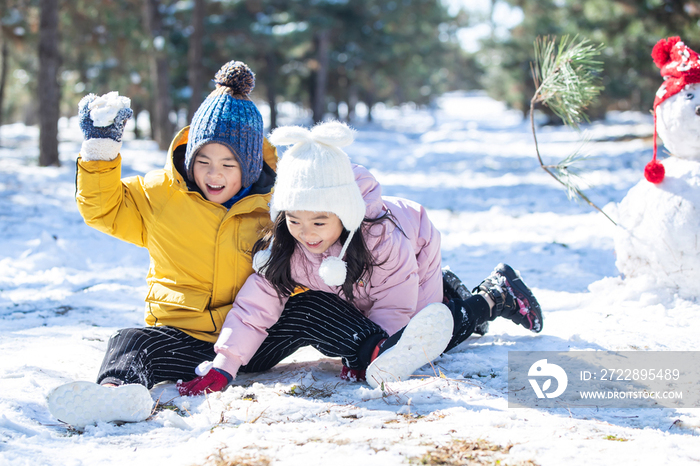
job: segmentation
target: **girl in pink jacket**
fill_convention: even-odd
[[[220,390],[240,372],[266,371],[302,346],[311,345],[328,357],[341,357],[344,363],[343,378],[365,379],[371,387],[408,378],[415,370],[465,340],[473,332],[484,334],[488,322],[501,315],[537,333],[542,329],[542,316],[538,302],[516,271],[502,263],[471,294],[453,273],[441,268],[440,234],[430,221],[422,205],[400,198],[382,197],[380,185],[364,166],[352,165],[342,148],[353,141],[353,131],[341,122],[330,122],[308,129],[297,127],[280,127],[268,138],[276,145],[293,145],[280,160],[271,206],[272,227],[253,248],[255,274],[251,275],[237,296],[216,344],[213,369],[179,386],[181,395]]]

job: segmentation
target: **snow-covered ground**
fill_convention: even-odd
[[[72,380],[94,380],[110,334],[121,327],[142,326],[147,252],[85,227],[74,203],[75,161],[82,137],[74,121],[61,121],[61,168],[38,168],[37,129],[7,124],[0,132],[0,465],[166,464],[170,466],[222,464],[336,465],[467,464],[468,454],[487,464],[694,464],[700,461],[700,411],[696,409],[508,409],[508,351],[642,350],[700,350],[697,334],[700,303],[678,298],[672,290],[655,288],[653,280],[623,281],[615,267],[612,223],[590,207],[569,201],[563,189],[539,167],[527,122],[480,94],[456,94],[443,97],[435,110],[377,109],[373,125],[358,124],[357,142],[346,149],[353,160],[369,167],[389,193],[424,203],[443,236],[443,262],[473,287],[501,260],[520,270],[526,282],[534,289],[544,311],[544,332],[535,335],[503,319],[493,322],[487,335],[474,337],[419,371],[425,375],[381,390],[339,380],[340,362],[304,349],[268,373],[241,376],[226,392],[182,399],[171,384],[151,390],[160,407],[148,421],[134,424],[99,424],[80,432],[67,428],[49,415],[45,397],[54,387]],[[599,207],[620,200],[641,177],[644,165],[651,157],[651,118],[621,113],[605,122],[585,126],[592,140],[585,148],[593,157],[585,163],[586,192]],[[127,135],[123,150],[123,176],[139,174],[162,166],[166,157],[151,142],[134,140]],[[543,156],[556,162],[580,146],[580,135],[564,127],[538,130]]]

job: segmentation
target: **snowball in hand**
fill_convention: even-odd
[[[118,112],[123,108],[130,108],[131,99],[119,95],[117,91],[113,91],[95,99],[89,104],[90,116],[95,127],[106,127],[114,123],[114,120]]]

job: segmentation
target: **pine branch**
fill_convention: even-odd
[[[564,36],[557,46],[555,37],[538,38],[535,42],[535,54],[534,79],[537,90],[533,98],[535,103],[541,103],[547,106],[569,126],[577,129],[582,120],[589,121],[583,110],[590,104],[603,88],[599,83],[601,79],[597,76],[602,72],[602,62],[595,59],[603,48],[603,44],[593,47],[588,40],[584,39],[577,43],[576,38],[569,40],[569,36]]]
[[[534,109],[537,104],[545,105],[564,121],[566,125],[578,130],[580,122],[589,120],[584,111],[604,87],[600,85],[599,75],[602,71],[602,62],[595,59],[603,48],[603,44],[595,46],[585,39],[577,42],[575,37],[571,40],[566,35],[557,43],[556,37],[537,38],[534,44],[535,50],[535,63],[530,65],[536,89],[530,103],[530,121],[538,160],[542,168],[567,189],[567,195],[571,200],[577,196],[602,214],[616,225],[616,223],[586,196],[577,185],[576,179],[578,175],[570,168],[573,164],[584,160],[588,156],[581,156],[578,151],[570,155],[555,165],[545,165],[542,160],[538,144],[534,119]]]
[[[580,174],[580,170],[577,166],[589,159],[590,155],[581,153],[583,146],[589,139],[585,137],[581,145],[577,150],[555,165],[544,165],[543,168],[554,173],[558,179],[562,181],[567,190],[567,197],[571,200],[576,200],[579,192],[582,192],[579,186],[582,181]]]

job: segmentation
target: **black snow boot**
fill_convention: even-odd
[[[478,287],[474,289],[472,293],[485,292],[495,303],[491,315],[491,320],[500,316],[511,320],[516,323],[538,334],[542,329],[543,323],[542,311],[539,304],[529,287],[523,281],[519,273],[506,264],[500,263],[494,270]]]

